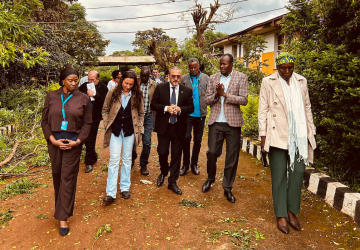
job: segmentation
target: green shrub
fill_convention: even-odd
[[[248,104],[245,106],[241,106],[241,110],[243,114],[243,117],[245,124],[242,128],[242,136],[247,137],[249,137],[255,140],[259,139],[258,138],[258,113],[259,97],[256,95],[251,95],[251,93],[248,97]]]

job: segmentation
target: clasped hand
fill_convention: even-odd
[[[60,139],[58,140],[54,139],[56,140],[51,140],[51,141],[53,145],[58,147],[62,150],[68,150],[72,148],[73,147],[77,146],[76,141],[75,141],[68,139]]]
[[[181,111],[180,107],[179,107],[176,105],[170,105],[172,106],[168,106],[167,111],[172,115],[176,115]]]
[[[215,93],[219,96],[223,96],[226,97],[225,88],[223,84],[224,83],[217,83],[216,85],[216,89],[217,93]]]
[[[89,97],[93,97],[93,96],[95,92],[96,91],[90,90],[89,91],[88,89],[87,94]]]

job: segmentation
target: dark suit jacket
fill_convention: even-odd
[[[97,84],[99,85],[97,89],[96,94],[94,98],[95,99],[93,108],[92,113],[92,120],[93,122],[97,122],[102,120],[102,110],[105,99],[108,92],[108,89],[106,85],[100,82]],[[83,83],[79,88],[79,91],[87,95],[87,83]]]
[[[165,106],[171,106],[170,97],[170,83],[157,85],[150,106],[152,110],[157,112],[156,116],[155,127],[154,131],[158,133],[158,135],[163,135],[166,131],[167,127],[169,123],[170,113],[164,111]],[[186,119],[189,114],[193,113],[194,109],[193,101],[192,96],[192,90],[184,85],[179,85],[179,93],[177,106],[179,106],[181,110],[181,114],[177,116],[177,126],[180,137],[185,137],[186,131]]]

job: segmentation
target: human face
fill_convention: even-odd
[[[277,67],[278,71],[280,75],[285,81],[289,81],[293,73],[294,69],[294,63],[285,63],[278,66]]]
[[[141,83],[147,84],[146,83],[148,82],[150,75],[150,74],[149,70],[144,70],[146,71],[141,71],[140,74]]]
[[[122,76],[120,72],[119,73],[115,79],[114,79],[116,83],[119,83],[121,76]]]
[[[124,93],[127,94],[128,94],[134,85],[134,79],[130,78],[125,78],[122,83],[122,88]]]
[[[174,69],[170,71],[169,77],[171,85],[175,87],[180,83],[181,77],[181,70],[174,70]]]
[[[232,71],[233,63],[230,62],[230,58],[227,56],[223,56],[222,58],[221,56],[220,63],[220,70],[221,74],[227,77]]]
[[[188,67],[191,75],[196,77],[198,76],[200,72],[199,71],[199,64],[195,61],[196,62],[192,62],[188,64]]]
[[[153,70],[153,76],[155,76],[155,78],[158,78],[158,70]]]
[[[88,76],[88,81],[89,83],[93,82],[95,86],[96,85],[99,83],[99,78],[97,78],[97,73],[95,72],[90,72]]]
[[[67,93],[72,92],[77,88],[78,84],[78,76],[76,75],[71,75],[67,76],[63,81],[64,87],[64,92]]]

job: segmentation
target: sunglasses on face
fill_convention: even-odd
[[[182,75],[171,75],[172,78],[179,78],[180,80],[181,76]]]

